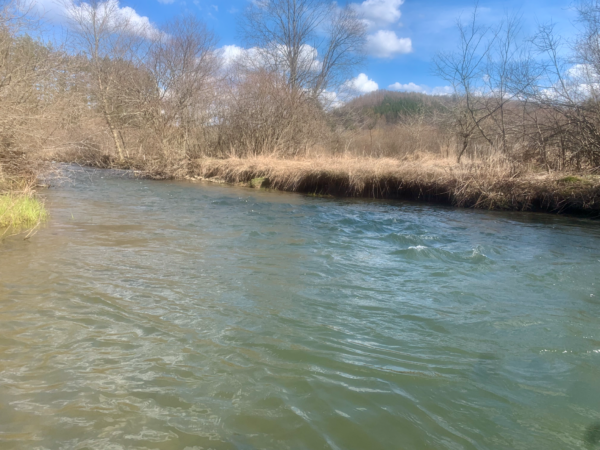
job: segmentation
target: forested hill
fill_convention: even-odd
[[[362,115],[371,116],[376,116],[380,118],[385,118],[387,123],[395,123],[399,121],[404,117],[420,114],[429,115],[444,110],[446,105],[450,102],[451,98],[447,96],[433,96],[419,93],[405,92],[399,92],[384,90],[379,90],[374,92],[363,95],[352,100],[345,105],[342,109],[357,111]]]

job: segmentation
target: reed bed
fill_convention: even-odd
[[[555,213],[575,213],[596,216],[600,215],[600,177],[596,175],[579,175],[537,172],[532,167],[516,166],[508,161],[471,161],[458,164],[449,159],[427,157],[413,157],[409,159],[332,157],[288,159],[259,156],[257,157],[217,159],[209,158],[196,159],[190,162],[188,178],[216,180],[232,183],[250,184],[254,179],[265,178],[261,186],[286,191],[346,197],[390,198],[425,201],[446,204],[461,207],[497,210],[539,211]]]

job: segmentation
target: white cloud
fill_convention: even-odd
[[[404,54],[412,52],[412,42],[410,38],[399,38],[394,31],[380,30],[377,33],[367,36],[366,49],[368,55],[383,58],[390,58],[398,54]]]
[[[586,64],[576,64],[567,70],[567,76],[572,79],[579,80],[589,80],[594,72],[592,67]]]
[[[363,17],[366,23],[369,28],[375,28],[387,26],[398,22],[401,16],[400,6],[404,3],[404,0],[366,0],[359,4],[353,4],[354,8],[361,17]]]
[[[451,86],[442,86],[431,88],[426,85],[418,85],[412,82],[406,84],[402,84],[397,82],[387,87],[388,89],[396,91],[409,92],[414,92],[426,94],[431,95],[449,95],[453,92]]]
[[[56,22],[67,22],[78,17],[86,17],[90,6],[87,2],[76,2],[73,0],[31,0],[29,4],[35,13]],[[133,8],[126,6],[121,6],[118,0],[107,0],[99,2],[98,9],[100,16],[104,14],[114,14],[114,20],[120,22],[126,22],[129,26],[133,33],[144,35],[148,37],[155,37],[159,35],[159,32],[150,21],[148,17],[139,15]]]
[[[412,42],[410,38],[399,38],[393,30],[386,29],[393,25],[397,25],[402,15],[400,9],[405,0],[365,0],[360,3],[353,3],[352,6],[357,13],[364,21],[371,33],[367,37],[365,49],[369,55],[382,58],[390,58],[398,54],[408,53],[412,52]]]
[[[224,68],[236,62],[239,62],[250,67],[269,66],[276,66],[284,69],[286,65],[285,58],[285,47],[277,45],[267,49],[259,48],[244,49],[235,45],[224,45],[219,51],[219,55],[222,57]],[[303,70],[314,71],[316,72],[322,69],[322,62],[318,58],[318,50],[312,46],[304,44],[300,50],[299,65]]]
[[[324,91],[321,95],[320,100],[326,109],[335,109],[340,107],[344,105],[344,101],[340,98],[336,92],[330,91]]]
[[[591,97],[598,98],[600,94],[600,76],[593,66],[586,64],[575,64],[566,71],[563,84],[556,83],[554,87],[549,89],[545,89],[544,94],[548,97],[557,97],[560,95],[568,96],[572,98],[578,98],[581,102]]]
[[[346,88],[357,93],[363,94],[375,91],[379,89],[379,87],[377,83],[369,78],[366,74],[362,73],[355,78],[350,80],[345,83],[345,88]]]
[[[541,90],[540,93],[546,100],[566,100],[568,103],[574,100],[579,101],[585,101],[591,97],[596,98],[600,98],[600,77],[596,70],[591,66],[586,64],[573,64],[563,75],[562,82],[555,80],[550,83],[550,87]]]
[[[318,49],[307,44],[303,44],[300,50],[300,54],[299,63],[303,69],[317,72],[322,70],[322,61],[319,60],[318,55]]]
[[[235,45],[224,45],[218,52],[223,61],[224,66],[228,66],[240,60],[244,56],[247,51],[246,49],[239,47]]]

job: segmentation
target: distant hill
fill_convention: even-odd
[[[437,111],[441,111],[451,101],[451,97],[445,96],[433,96],[419,93],[407,92],[400,92],[384,90],[378,90],[358,97],[350,101],[340,109],[342,113],[352,111],[356,112],[362,116],[371,116],[384,117],[387,123],[396,123],[408,116],[419,114],[431,115]]]

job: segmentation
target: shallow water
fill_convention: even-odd
[[[584,437],[600,419],[600,222],[521,213],[492,213],[406,203],[323,199],[216,185],[135,180],[118,173],[69,168],[71,180],[46,192],[51,221],[28,241],[13,237],[0,246],[0,449],[545,449],[590,448]]]

